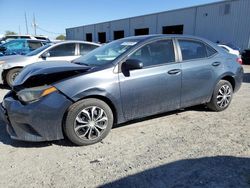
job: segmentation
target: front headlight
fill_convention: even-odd
[[[40,86],[42,87],[37,87],[29,88],[22,90],[17,93],[17,95],[20,101],[22,101],[26,103],[29,102],[33,102],[39,100],[40,98],[50,94],[58,90],[55,87],[51,86]]]
[[[5,64],[1,64],[0,65],[2,65],[3,69],[8,69],[12,67],[7,63],[3,63]]]

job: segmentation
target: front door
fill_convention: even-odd
[[[49,55],[46,59],[46,61],[71,61],[77,58],[76,53],[76,44],[74,43],[66,43],[68,44],[63,44],[56,46],[48,51]]]
[[[143,68],[136,70],[131,70],[128,74],[123,72],[119,73],[119,78],[123,109],[124,115],[126,120],[142,117],[176,109],[180,107],[181,78],[180,64],[175,62],[175,53],[172,40],[163,40],[159,41],[153,42],[142,47],[132,54],[128,59],[136,59],[140,60],[143,64]]]

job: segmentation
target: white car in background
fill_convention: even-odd
[[[50,40],[47,36],[37,35],[39,36],[27,35],[7,35],[0,37],[0,44],[2,44],[8,42],[12,40],[19,39],[30,39],[34,40],[39,39],[37,40],[42,40],[50,42]]]
[[[18,74],[19,74],[23,67],[33,63],[43,61],[46,63],[46,61],[69,61],[69,62],[81,56],[86,54],[96,48],[100,46],[100,44],[82,41],[63,41],[65,42],[60,42],[53,44],[48,44],[29,53],[25,55],[17,55],[0,57],[0,84],[7,84],[10,86],[12,86],[14,80]]]
[[[231,54],[237,55],[240,59],[241,56],[240,51],[238,49],[234,49],[228,46],[229,45],[222,44],[218,44],[218,46],[222,47],[222,48]]]

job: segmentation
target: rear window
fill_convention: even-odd
[[[25,39],[30,39],[32,37],[26,36],[21,36],[18,38]]]
[[[35,37],[36,39],[43,40],[47,40],[47,38],[45,37]]]

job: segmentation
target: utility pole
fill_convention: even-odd
[[[28,35],[29,34],[27,21],[26,11],[25,14],[25,18],[26,30],[26,34]]]
[[[21,29],[19,24],[19,35],[21,35]]]
[[[36,25],[35,14],[33,12],[33,21],[32,25],[34,29],[34,33],[36,36],[37,32],[36,34],[36,29],[38,25],[37,23]]]

